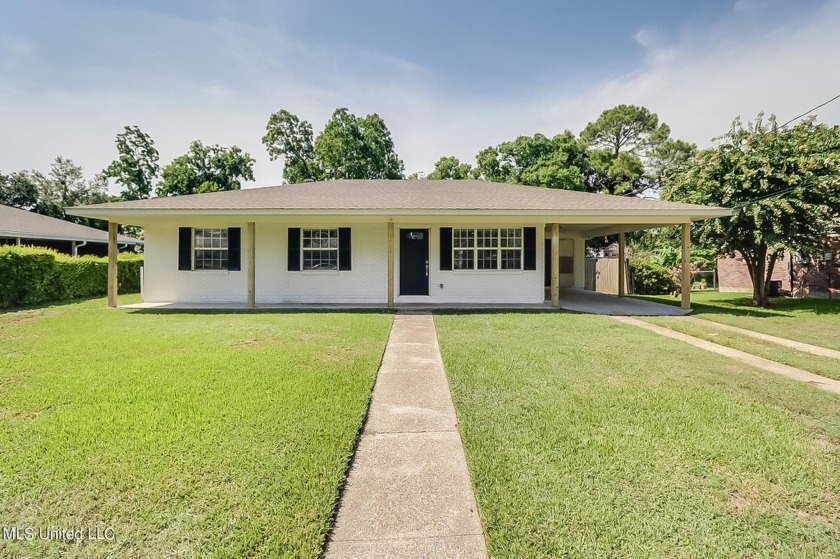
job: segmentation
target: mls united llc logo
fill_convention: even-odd
[[[32,541],[36,540],[51,541],[113,541],[116,535],[114,528],[108,527],[68,528],[38,527],[9,527],[5,526],[0,529],[3,541]]]

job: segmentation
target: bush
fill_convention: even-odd
[[[674,288],[674,284],[669,270],[665,267],[646,260],[636,259],[630,261],[630,272],[635,294],[651,295],[666,294],[671,292]]]
[[[71,257],[46,248],[32,247],[4,246],[0,248],[0,307],[31,305],[62,300],[100,296],[107,293],[107,258],[87,256],[81,257]],[[140,268],[143,264],[143,256],[131,254],[120,254],[119,259],[118,290],[122,293],[140,292]]]

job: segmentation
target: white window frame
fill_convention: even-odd
[[[300,257],[301,271],[310,272],[335,272],[339,270],[339,227],[311,227],[309,228],[301,228],[300,241]],[[335,267],[313,268],[307,268],[305,263],[306,261],[306,251],[315,252],[329,251],[334,253]],[[313,232],[315,231],[326,231],[328,235],[326,239],[328,246],[316,247],[305,247],[306,237],[307,232]],[[335,239],[335,246],[329,246],[329,241]]]
[[[453,227],[452,234],[451,259],[453,271],[520,271],[524,269],[524,227]],[[478,268],[479,252],[489,250],[496,250],[496,266],[492,268]],[[517,251],[519,255],[519,268],[502,268],[502,255],[503,251]],[[478,233],[482,230],[495,230],[495,246],[487,247],[478,247]],[[472,268],[456,268],[456,261],[455,251],[472,251]],[[455,247],[455,241],[458,231],[472,231],[472,247]],[[518,247],[502,246],[502,231],[515,231],[514,236],[509,238],[518,239]]]
[[[213,272],[228,271],[229,265],[229,241],[227,228],[209,227],[200,227],[196,228],[192,228],[192,270],[202,272]],[[197,250],[206,251],[214,251],[223,252],[228,257],[223,260],[226,264],[220,268],[200,268],[196,267],[197,261]],[[198,231],[220,231],[220,239],[224,240],[224,246],[216,247],[198,247],[196,241],[198,235]]]

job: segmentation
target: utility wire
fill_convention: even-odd
[[[834,97],[799,115],[791,119],[780,126],[780,128],[783,128],[789,124],[795,121],[828,104],[840,98],[840,93]]]

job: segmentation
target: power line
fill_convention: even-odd
[[[783,128],[792,122],[799,119],[820,108],[840,98],[840,93],[834,97],[799,115],[791,119],[780,126],[780,128]]]

